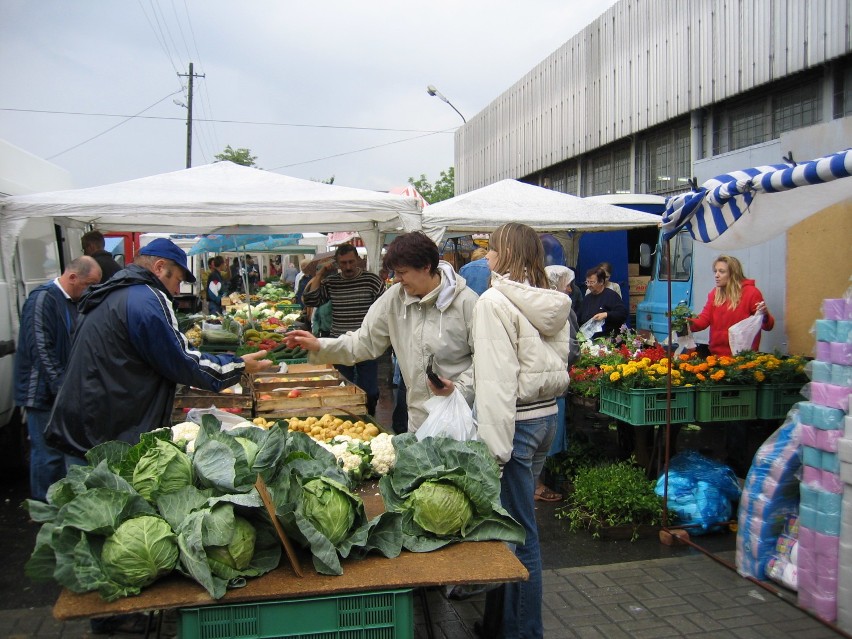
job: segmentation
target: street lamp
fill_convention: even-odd
[[[466,120],[459,110],[442,94],[432,85],[428,85],[426,91],[431,96],[436,96],[449,105],[462,119],[466,124]]]

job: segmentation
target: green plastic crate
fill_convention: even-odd
[[[279,639],[289,638],[312,639],[414,639],[414,618],[412,589],[349,594],[334,596],[185,608],[179,610],[178,635],[182,639]]]
[[[722,385],[714,387],[698,387],[696,391],[696,403],[695,418],[697,422],[732,421],[752,420],[756,418],[757,390],[756,386],[727,386]]]
[[[803,383],[762,384],[758,387],[757,398],[757,418],[762,419],[784,419],[794,404],[805,399],[801,394]]]
[[[301,312],[303,309],[301,305],[297,304],[288,304],[276,303],[273,308],[277,311],[281,311],[287,314]]]
[[[600,412],[635,426],[658,425],[667,423],[667,394],[665,389],[620,389],[602,384],[600,395]],[[692,388],[679,387],[671,389],[671,404],[670,423],[681,423],[694,421],[694,394]]]

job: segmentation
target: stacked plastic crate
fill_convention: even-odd
[[[852,599],[852,590],[847,582],[852,575],[843,573],[841,582],[841,566],[850,567],[849,557],[841,558],[841,550],[849,556],[852,528],[849,524],[849,515],[852,511],[852,488],[841,479],[841,456],[839,452],[847,424],[852,383],[852,344],[848,341],[852,335],[852,306],[844,300],[826,300],[823,306],[824,318],[816,322],[817,358],[811,365],[811,381],[802,391],[809,400],[799,404],[802,427],[802,453],[803,469],[800,493],[798,556],[798,590],[799,604],[829,621],[836,621],[842,607],[844,617],[852,612],[848,608]]]

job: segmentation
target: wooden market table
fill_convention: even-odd
[[[529,573],[502,541],[456,543],[432,552],[418,553],[403,551],[397,558],[388,559],[378,555],[371,555],[361,560],[342,560],[343,572],[339,577],[317,574],[306,550],[299,553],[304,577],[298,577],[289,565],[284,554],[278,568],[260,577],[247,579],[246,587],[229,590],[222,599],[213,599],[197,582],[176,573],[144,589],[138,596],[126,597],[113,602],[105,602],[97,592],[79,594],[63,589],[53,609],[53,616],[60,621],[129,613],[235,603],[282,600],[304,597],[434,586],[525,581]],[[358,490],[369,518],[381,512],[383,505],[373,483]]]

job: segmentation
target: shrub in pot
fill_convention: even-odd
[[[657,526],[662,524],[664,504],[663,499],[654,493],[655,481],[647,479],[644,470],[635,464],[635,458],[625,461],[580,468],[574,479],[574,490],[567,498],[567,504],[556,510],[556,517],[569,519],[569,528],[572,532],[584,529],[590,530],[595,539],[612,528],[627,528],[631,542],[638,538],[640,530],[646,526]],[[674,521],[674,515],[669,511],[669,520]]]

